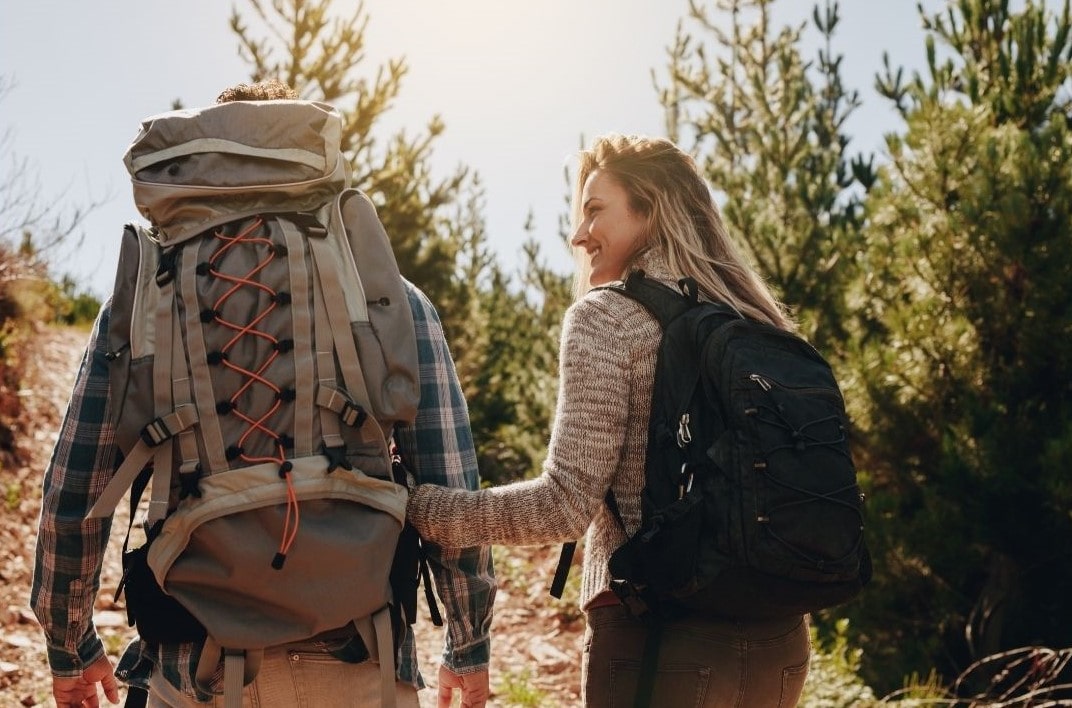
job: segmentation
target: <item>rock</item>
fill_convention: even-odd
[[[540,667],[540,673],[555,674],[559,673],[572,664],[576,663],[574,659],[548,642],[542,637],[533,637],[529,643],[527,648],[534,661]]]
[[[94,613],[94,623],[99,628],[107,628],[126,627],[127,623],[125,614],[115,611],[106,610]]]

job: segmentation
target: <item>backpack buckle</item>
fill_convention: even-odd
[[[352,464],[347,460],[346,455],[347,451],[345,445],[333,446],[329,446],[323,443],[320,452],[328,461],[328,466],[326,472],[330,474],[337,468],[341,468],[348,471],[352,470]]]
[[[168,440],[197,422],[198,420],[195,407],[191,404],[185,404],[179,406],[175,411],[156,418],[145,426],[139,434],[140,439],[151,447],[155,447]]]
[[[687,462],[682,464],[679,474],[678,485],[678,500],[682,499],[691,492],[693,485],[695,474],[694,472],[689,471],[690,463]]]
[[[369,416],[362,407],[347,400],[343,402],[341,410],[339,413],[341,420],[347,425],[354,428],[361,428]]]
[[[164,442],[174,436],[163,417],[157,417],[143,428],[139,436],[145,443],[151,447],[156,447]]]
[[[632,616],[639,618],[647,614],[650,610],[648,603],[644,600],[636,586],[632,583],[626,580],[618,579],[612,579],[610,583],[611,589]]]
[[[155,277],[155,281],[158,287],[163,287],[173,281],[177,268],[177,261],[178,249],[174,247],[161,251],[158,268]]]
[[[364,424],[368,417],[368,413],[359,405],[354,403],[346,393],[330,386],[322,385],[317,392],[315,401],[318,406],[325,408],[337,414],[342,422],[350,427],[359,428]]]

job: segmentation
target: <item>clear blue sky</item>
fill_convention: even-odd
[[[367,72],[392,57],[404,56],[411,67],[399,100],[380,129],[382,139],[402,128],[416,132],[437,112],[448,126],[435,151],[433,167],[443,174],[464,162],[479,173],[486,189],[486,217],[490,243],[504,266],[515,268],[526,214],[533,210],[538,237],[549,260],[564,271],[570,266],[557,237],[558,217],[565,210],[563,168],[582,140],[607,132],[663,134],[664,124],[650,72],[665,76],[666,49],[687,6],[686,0],[543,0],[517,3],[498,0],[365,0],[369,18]],[[0,73],[16,85],[0,102],[0,128],[12,131],[15,154],[28,160],[40,182],[40,196],[66,208],[104,200],[83,222],[84,245],[58,262],[57,271],[70,273],[99,296],[110,291],[122,224],[137,219],[121,157],[143,117],[169,109],[175,98],[190,106],[211,103],[222,86],[248,79],[248,67],[237,55],[237,41],[227,25],[231,4],[216,0],[101,0],[95,3],[64,0],[0,0]],[[843,21],[836,38],[836,50],[846,55],[843,80],[861,93],[864,104],[849,126],[853,150],[881,151],[881,133],[898,127],[893,111],[871,88],[885,50],[896,64],[918,69],[924,58],[923,36],[914,0],[841,0]],[[775,7],[778,21],[802,21],[814,3],[803,0],[782,0]],[[250,21],[256,21],[244,0],[234,2]],[[924,0],[930,11],[942,6],[942,0]]]

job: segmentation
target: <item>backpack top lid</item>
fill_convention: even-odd
[[[339,111],[326,103],[296,100],[234,101],[202,108],[171,111],[146,118],[123,159],[132,180],[135,203],[140,213],[159,229],[159,240],[164,246],[181,242],[224,222],[264,212],[313,211],[349,185],[349,166],[340,149],[343,122]]]

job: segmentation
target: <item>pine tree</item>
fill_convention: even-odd
[[[445,124],[433,115],[423,133],[411,136],[402,131],[383,142],[376,128],[401,90],[407,67],[402,59],[391,59],[368,75],[360,73],[366,58],[364,37],[369,18],[360,2],[349,16],[332,15],[332,0],[249,0],[260,29],[271,39],[258,39],[237,9],[232,12],[231,27],[240,40],[240,52],[252,65],[252,80],[276,76],[296,88],[302,97],[330,102],[344,115],[343,149],[353,164],[353,184],[371,196],[392,242],[402,273],[428,293],[440,314],[468,403],[482,477],[499,482],[532,475],[543,458],[554,404],[559,320],[567,302],[565,280],[543,265],[528,231],[527,260],[519,290],[489,252],[483,212],[484,196],[478,177],[463,166],[441,180],[433,177],[433,147]]]
[[[1068,91],[1072,53],[1068,1],[1057,16],[1031,0],[1015,13],[1007,0],[957,0],[935,16],[925,16],[927,70],[908,79],[888,64],[878,88],[902,113],[906,131],[887,137],[890,163],[882,169],[867,202],[865,277],[856,287],[863,306],[857,345],[863,358],[857,370],[872,402],[864,420],[871,458],[876,464],[871,508],[880,577],[853,619],[855,629],[872,638],[864,664],[905,673],[934,666],[952,676],[973,660],[1001,649],[1035,643],[1068,646],[1072,624],[1072,518],[1072,488],[1067,471],[1072,468],[1072,253],[1069,233],[1072,203],[1072,105]],[[887,687],[900,679],[886,675]]]
[[[479,348],[479,360],[473,363],[473,376],[468,381],[467,398],[477,404],[471,409],[474,431],[482,431],[477,445],[482,477],[496,484],[532,476],[538,472],[546,454],[557,395],[558,349],[563,315],[572,299],[571,278],[557,273],[542,260],[530,215],[522,248],[524,259],[517,285],[497,265],[490,270],[490,283],[481,289],[476,320],[482,322],[483,347]]]
[[[458,216],[457,207],[471,202],[459,198],[475,189],[467,168],[461,167],[442,179],[433,176],[432,157],[435,140],[446,129],[439,115],[431,116],[423,133],[409,135],[403,130],[385,139],[376,128],[400,92],[408,68],[403,58],[390,59],[370,72],[365,70],[365,34],[370,17],[359,2],[348,16],[332,12],[333,0],[248,0],[257,21],[256,31],[267,33],[267,38],[256,36],[254,28],[236,8],[232,9],[231,28],[239,39],[240,55],[250,63],[252,80],[275,77],[287,82],[304,98],[329,102],[341,111],[344,124],[341,147],[352,163],[354,186],[366,192],[376,205],[404,275],[422,288],[441,311],[448,334],[453,335],[458,323],[453,302],[465,300],[466,283],[460,281],[456,266],[461,246],[458,219],[480,219],[479,215]]]
[[[673,138],[692,141],[710,184],[723,198],[723,217],[757,268],[800,319],[804,333],[823,351],[845,337],[844,285],[852,276],[853,255],[859,244],[859,189],[850,189],[858,179],[866,189],[873,178],[869,162],[850,158],[843,124],[860,102],[856,93],[845,88],[840,77],[841,57],[834,54],[831,41],[840,18],[837,3],[814,8],[813,22],[825,41],[816,65],[802,57],[800,46],[805,25],[775,28],[771,15],[775,0],[715,0],[711,9],[699,0],[690,0],[688,22],[703,34],[699,40],[680,26],[674,45],[670,48],[669,85],[660,92]]]

